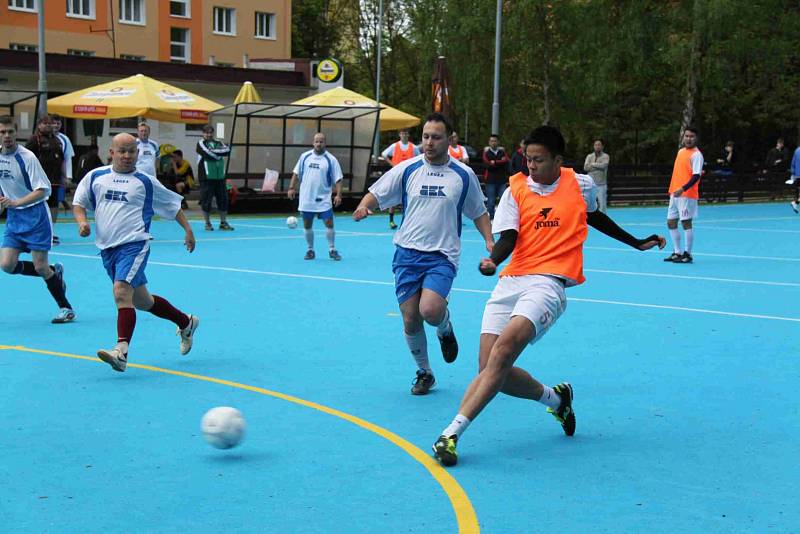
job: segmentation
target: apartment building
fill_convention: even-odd
[[[291,58],[291,0],[3,0],[0,4],[0,48],[35,52],[38,48],[37,20],[40,1],[44,3],[46,49],[49,53],[233,67],[248,67],[248,57]]]

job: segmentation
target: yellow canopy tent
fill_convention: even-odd
[[[339,87],[310,96],[294,102],[293,104],[328,106],[377,106],[374,100],[355,92]],[[380,126],[380,131],[389,131],[416,126],[421,122],[419,118],[381,103]]]
[[[48,101],[48,112],[71,118],[96,119],[111,118],[144,117],[162,121],[199,124],[208,122],[208,112],[221,108],[220,104],[171,85],[156,80],[141,74],[87,88],[54,98]]]
[[[249,81],[245,81],[239,91],[234,101],[234,104],[249,103],[261,103],[262,100],[255,86]]]

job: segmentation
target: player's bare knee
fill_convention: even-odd
[[[10,274],[14,272],[17,264],[17,260],[11,261],[9,259],[3,258],[0,262],[0,269],[6,273]]]
[[[422,302],[421,300],[419,310],[420,314],[425,321],[426,322],[434,326],[440,323],[445,310],[439,303]]]

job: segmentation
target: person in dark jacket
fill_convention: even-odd
[[[200,203],[205,222],[205,231],[214,231],[210,218],[212,199],[216,198],[217,207],[220,218],[219,230],[230,231],[234,229],[226,220],[228,208],[228,196],[225,178],[225,165],[224,156],[230,155],[231,149],[225,143],[214,138],[214,128],[209,123],[203,127],[203,138],[197,143],[196,151],[199,155],[198,168],[198,175],[201,188],[201,198]]]
[[[52,118],[48,115],[43,115],[38,119],[36,132],[31,136],[25,146],[29,150],[36,156],[51,184],[51,193],[47,200],[51,215],[52,222],[55,226],[58,217],[59,191],[63,187],[62,174],[64,159],[64,155],[61,143],[53,130]],[[61,242],[54,233],[53,238],[53,244],[57,245]]]
[[[489,139],[489,146],[485,147],[482,158],[486,167],[485,176],[487,204],[487,209],[489,213],[490,219],[493,219],[495,208],[497,198],[501,197],[508,185],[508,170],[509,158],[504,148],[499,146],[499,136],[496,134],[492,134]]]

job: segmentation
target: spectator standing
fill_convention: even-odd
[[[406,128],[398,131],[399,136],[399,140],[389,146],[382,152],[381,157],[393,167],[405,161],[421,154],[420,148],[415,145],[410,141],[409,132]],[[389,217],[389,223],[390,229],[394,230],[398,227],[394,220],[395,211],[395,207],[393,206],[388,209]]]
[[[157,160],[159,156],[159,144],[154,140],[150,138],[150,126],[143,122],[138,125],[138,136],[137,143],[138,157],[136,163],[136,170],[144,173],[155,178],[158,176],[157,169]]]
[[[60,142],[53,132],[53,121],[49,115],[44,115],[38,119],[36,131],[24,146],[36,156],[51,184],[51,190],[46,202],[50,209],[52,224],[56,224],[58,215],[59,191],[62,187],[62,177],[64,154]],[[55,232],[52,237],[54,246],[61,242]]]
[[[460,162],[469,165],[469,158],[468,154],[466,150],[463,146],[459,144],[459,137],[457,132],[453,132],[448,139],[449,143],[448,152],[450,156]]]
[[[520,172],[527,176],[529,175],[529,171],[525,157],[524,151],[525,145],[525,139],[523,138],[520,142],[517,150],[512,154],[510,162],[512,176]]]
[[[227,223],[227,215],[229,200],[225,180],[225,164],[224,157],[230,155],[231,149],[225,143],[213,138],[214,128],[208,124],[203,127],[203,138],[196,144],[196,151],[199,156],[198,163],[198,174],[201,190],[201,198],[200,202],[205,222],[205,231],[214,231],[210,218],[212,200],[216,199],[217,208],[220,218],[219,229],[223,231],[231,231],[235,229]]]
[[[489,146],[484,149],[483,156],[483,160],[486,166],[485,176],[486,188],[487,207],[490,219],[494,219],[495,207],[497,198],[501,197],[508,185],[508,168],[509,158],[504,148],[499,146],[499,136],[496,134],[492,134],[489,139]]]
[[[610,162],[610,156],[604,152],[604,144],[602,139],[597,138],[593,144],[593,152],[587,155],[584,165],[584,171],[591,176],[596,185],[597,200],[598,208],[601,212],[606,213],[607,209],[607,181],[608,169]]]

